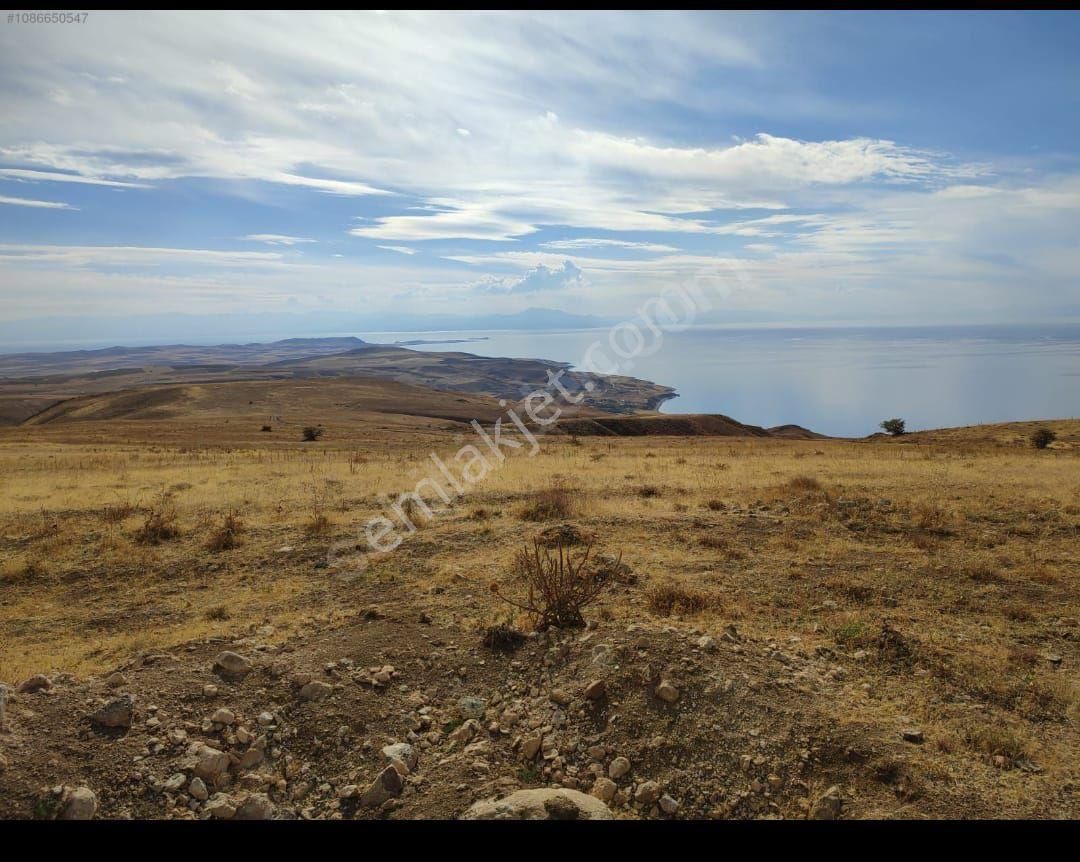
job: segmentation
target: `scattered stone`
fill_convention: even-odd
[[[598,700],[603,698],[606,693],[606,686],[603,680],[593,680],[584,688],[584,697],[590,700]]]
[[[43,674],[36,674],[19,684],[16,690],[20,693],[35,693],[41,691],[52,689],[52,683],[50,679]]]
[[[551,701],[561,706],[567,706],[572,702],[572,698],[570,694],[564,690],[556,688],[551,691],[549,697]]]
[[[270,820],[274,818],[275,807],[270,798],[265,793],[253,793],[235,810],[235,820]]]
[[[203,696],[208,699],[216,697],[219,690],[217,685],[211,684],[205,684],[202,689]]]
[[[299,694],[300,698],[307,701],[319,701],[324,700],[332,694],[334,688],[330,684],[320,681],[311,681],[301,687]]]
[[[460,714],[463,719],[482,719],[487,706],[486,701],[481,698],[473,696],[466,696],[458,699],[457,706]]]
[[[228,681],[240,682],[252,671],[252,664],[250,660],[243,656],[231,651],[225,651],[220,654],[215,661],[213,668],[214,672]]]
[[[657,685],[655,693],[658,698],[668,703],[675,703],[679,698],[680,694],[679,689],[670,682],[671,681],[663,680]]]
[[[387,766],[376,778],[360,797],[360,803],[365,807],[376,807],[400,795],[404,788],[404,782],[397,770],[392,766]]]
[[[214,782],[229,769],[230,761],[228,754],[209,746],[203,745],[198,752],[194,771],[197,776],[208,781]]]
[[[120,672],[118,671],[111,674],[106,680],[106,685],[110,688],[114,689],[123,687],[128,685],[128,679]]]
[[[64,787],[63,796],[57,811],[58,818],[64,820],[91,820],[96,813],[98,804],[96,794],[85,786],[80,786],[72,788]]]
[[[503,799],[480,801],[471,806],[461,818],[467,820],[613,820],[610,809],[596,797],[566,788],[519,790]]]
[[[591,794],[606,804],[611,802],[617,792],[618,788],[615,782],[608,778],[601,776],[596,779],[592,787]]]
[[[620,756],[613,759],[609,766],[608,773],[611,778],[617,780],[623,777],[629,773],[631,769],[630,761],[626,757]]]
[[[665,794],[660,797],[659,804],[662,811],[669,816],[675,814],[679,808],[679,802],[669,795]]]
[[[215,711],[211,717],[212,722],[228,726],[233,724],[236,719],[235,713],[231,710],[224,708],[220,708]]]
[[[203,807],[203,813],[214,819],[230,820],[236,815],[236,808],[232,799],[228,796],[222,793],[216,793],[208,800]]]
[[[187,781],[186,775],[182,771],[172,775],[164,784],[162,789],[167,792],[174,793],[180,791]]]
[[[201,802],[206,800],[209,795],[205,782],[200,777],[194,777],[188,786],[188,793],[195,799]]]
[[[659,801],[662,793],[660,786],[654,781],[649,780],[643,783],[638,787],[635,796],[635,801],[644,805],[652,805]]]
[[[131,727],[134,715],[134,697],[129,694],[125,694],[103,705],[90,716],[91,722],[98,727],[112,729],[120,728],[127,729]]]
[[[540,750],[543,740],[542,734],[536,734],[522,740],[520,750],[521,754],[525,760],[530,761],[534,759],[536,755]]]
[[[418,756],[415,748],[411,745],[407,743],[397,743],[385,746],[381,749],[381,753],[395,765],[399,763],[404,766],[406,775],[416,768],[418,761]]]
[[[909,728],[901,731],[902,738],[907,742],[920,745],[924,743],[925,739],[923,731],[919,729]]]

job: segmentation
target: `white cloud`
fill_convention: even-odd
[[[393,245],[379,245],[378,247],[382,249],[391,251],[410,256],[416,254],[416,249],[405,246]]]
[[[40,208],[64,210],[76,210],[77,208],[63,202],[57,202],[4,196],[0,196],[0,205],[9,205],[36,208]]]
[[[561,268],[550,268],[541,263],[525,275],[516,279],[489,279],[476,285],[473,291],[484,294],[527,294],[560,290],[570,287],[580,287],[585,283],[582,271],[569,260],[564,260]]]
[[[622,240],[607,238],[587,238],[579,238],[544,242],[539,245],[544,248],[558,250],[573,250],[593,248],[620,248],[630,250],[646,252],[675,252],[679,249],[674,246],[656,243]]]
[[[272,245],[280,245],[289,246],[308,243],[315,243],[316,239],[276,234],[250,234],[241,238],[248,241],[259,242]]]
[[[123,182],[73,174],[44,171],[20,169],[0,169],[0,178],[33,182],[62,182],[125,188],[149,188],[149,184]],[[2,156],[4,150],[0,150]]]

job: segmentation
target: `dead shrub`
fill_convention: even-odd
[[[588,565],[592,546],[591,541],[577,557],[559,543],[555,555],[534,539],[531,549],[527,547],[517,552],[513,566],[515,580],[523,583],[526,589],[525,598],[512,598],[503,594],[498,584],[492,584],[491,591],[505,602],[526,612],[532,619],[537,630],[544,630],[552,626],[565,627],[580,627],[584,625],[582,610],[597,599],[605,584]]]
[[[521,510],[519,517],[523,520],[536,522],[569,519],[573,515],[575,507],[573,497],[569,489],[559,484],[550,488],[544,489],[535,494],[532,501]]]
[[[820,494],[824,492],[823,486],[816,478],[804,475],[800,475],[792,478],[788,481],[786,486],[789,491],[802,495],[816,494]]]
[[[316,442],[324,435],[325,431],[321,426],[307,426],[302,431],[302,440],[305,442]]]
[[[718,499],[714,499],[709,501],[704,505],[711,511],[724,511],[727,507],[724,501]]]
[[[662,490],[659,486],[648,484],[639,487],[636,491],[638,496],[644,499],[648,499],[662,496]]]
[[[205,613],[205,619],[212,621],[228,621],[232,616],[225,605],[220,605],[209,609]]]
[[[119,501],[114,504],[107,504],[102,511],[102,518],[105,523],[112,524],[119,524],[136,511],[136,506],[129,501]]]
[[[646,599],[649,609],[655,614],[669,616],[673,614],[690,615],[699,613],[716,604],[716,598],[706,591],[680,584],[674,581],[666,581],[662,583],[650,586],[646,593]]]
[[[162,491],[158,500],[149,510],[142,526],[136,531],[135,539],[138,543],[146,545],[153,545],[179,537],[178,518],[174,502],[171,493]]]
[[[621,554],[617,557],[610,555],[602,555],[597,558],[593,566],[594,576],[602,581],[609,582],[614,582],[624,585],[631,585],[637,583],[637,576],[633,571],[630,566],[623,562]]]
[[[537,540],[543,547],[553,549],[561,544],[566,548],[589,543],[595,539],[592,535],[571,524],[561,524],[545,529],[537,536]]]
[[[243,522],[235,510],[231,510],[226,515],[220,525],[216,528],[207,541],[207,549],[213,552],[218,552],[235,548],[240,544],[240,536],[245,530]]]
[[[730,542],[725,536],[712,534],[711,533],[699,538],[699,544],[707,548],[722,551],[728,550],[730,546]]]

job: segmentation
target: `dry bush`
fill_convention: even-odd
[[[666,581],[649,587],[646,593],[646,599],[649,609],[654,613],[665,616],[676,614],[689,615],[699,613],[716,604],[716,598],[708,592],[671,581]]]
[[[725,551],[729,549],[730,543],[727,537],[710,533],[699,538],[699,543],[704,547],[716,550]]]
[[[988,756],[1003,756],[1014,762],[1028,757],[1030,743],[1014,729],[1001,724],[994,725],[982,723],[968,728],[963,735],[965,743],[974,750]]]
[[[581,530],[573,524],[561,524],[542,530],[536,538],[543,547],[554,549],[561,545],[568,548],[574,546],[592,543],[595,537],[590,533]]]
[[[232,510],[227,513],[222,522],[212,533],[207,542],[208,551],[218,552],[235,548],[240,542],[240,536],[245,530],[244,524],[236,511]]]
[[[573,496],[569,489],[560,485],[556,485],[550,488],[541,490],[535,494],[531,503],[521,510],[519,516],[522,520],[531,521],[565,520],[571,518],[575,508]]]
[[[639,487],[636,492],[638,496],[644,499],[654,498],[662,495],[662,490],[659,486],[648,484]]]
[[[212,621],[228,621],[232,616],[225,605],[219,605],[209,609],[205,613],[205,619]]]
[[[514,561],[514,577],[525,585],[527,595],[522,599],[514,599],[503,595],[498,584],[492,584],[491,591],[507,603],[526,612],[532,619],[537,630],[545,630],[551,626],[566,627],[579,627],[584,625],[582,610],[597,599],[606,582],[597,576],[588,564],[592,546],[591,541],[577,557],[559,544],[555,555],[534,539],[531,550],[527,547],[517,552]]]
[[[143,524],[135,533],[135,542],[146,545],[154,545],[178,537],[180,533],[177,522],[178,518],[175,506],[171,493],[163,491],[160,495],[158,500],[149,510]]]
[[[816,478],[802,475],[791,478],[787,483],[786,488],[790,491],[801,495],[816,494],[823,493],[824,489],[820,482]]]
[[[107,504],[102,511],[102,518],[105,523],[112,524],[119,524],[136,511],[136,506],[129,501],[119,501],[114,504]]]
[[[727,507],[724,501],[717,499],[711,499],[704,505],[711,511],[724,511]]]
[[[305,442],[314,442],[319,440],[324,434],[324,429],[320,426],[306,426],[302,432],[302,440]]]

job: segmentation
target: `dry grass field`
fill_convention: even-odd
[[[1076,732],[1080,621],[1080,421],[1051,422],[1059,441],[1042,452],[1025,445],[1032,426],[1012,425],[860,441],[759,439],[727,437],[548,437],[537,456],[514,455],[450,509],[425,522],[392,553],[378,555],[359,575],[340,569],[329,547],[361,538],[364,524],[425,475],[431,451],[447,459],[470,435],[403,419],[375,433],[309,443],[268,434],[237,446],[224,425],[218,442],[203,432],[179,446],[176,423],[145,423],[136,441],[108,442],[108,422],[9,430],[0,442],[0,681],[15,684],[35,673],[99,676],[131,659],[191,642],[261,631],[275,644],[336,625],[375,601],[424,613],[466,641],[500,620],[526,629],[529,623],[490,589],[516,594],[512,556],[540,531],[564,523],[595,540],[594,555],[620,557],[626,567],[585,616],[604,627],[721,636],[732,624],[747,642],[823,663],[822,676],[803,695],[840,727],[853,722],[893,735],[918,726],[926,743],[908,746],[898,799],[919,783],[954,788],[937,816],[1076,816],[1080,741]],[[972,808],[949,809],[967,793]]]

